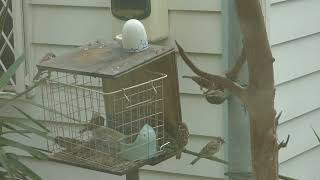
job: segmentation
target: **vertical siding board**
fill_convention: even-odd
[[[301,1],[279,0],[271,0],[270,15],[270,37],[273,53],[276,59],[275,66],[275,80],[277,84],[276,103],[276,108],[278,112],[283,110],[283,115],[280,120],[280,125],[278,129],[278,137],[281,142],[290,133],[291,138],[287,148],[280,151],[279,159],[281,163],[280,166],[280,173],[299,179],[314,179],[319,176],[318,169],[311,165],[319,161],[319,152],[318,143],[310,127],[311,125],[316,129],[320,130],[320,125],[318,120],[320,116],[320,100],[319,96],[320,88],[319,84],[320,72],[319,54],[320,50],[318,45],[320,42],[320,26],[317,22],[320,17],[320,11],[318,11],[320,5],[320,1],[316,0]]]
[[[310,180],[319,178],[319,167],[318,165],[320,161],[320,155],[319,157],[320,151],[320,147],[318,146],[316,147],[311,149],[304,153],[299,155],[292,159],[281,164],[279,168],[280,168],[280,173],[283,174],[290,175],[290,176],[300,180]]]
[[[32,18],[33,22],[32,27],[33,27],[32,34],[33,32],[32,43],[46,43],[50,44],[71,45],[81,45],[93,40],[102,39],[111,40],[111,17],[109,9],[101,8],[68,7],[46,6],[33,6]]]
[[[300,38],[316,33],[320,32],[320,24],[316,22],[318,22],[320,18],[320,14],[319,9],[320,5],[320,1],[316,0],[310,0],[306,1],[289,1],[271,6],[270,13],[271,33],[270,40],[272,45],[282,43],[299,38]]]

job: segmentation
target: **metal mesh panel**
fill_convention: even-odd
[[[48,143],[48,149],[53,152],[54,156],[61,156],[70,158],[70,161],[76,161],[83,162],[90,165],[108,168],[121,168],[125,169],[135,162],[149,159],[155,157],[161,153],[161,146],[165,144],[164,117],[163,81],[166,75],[152,72],[153,76],[149,75],[150,80],[136,84],[128,85],[128,87],[111,92],[103,92],[102,83],[101,78],[57,72],[51,72],[49,77],[41,84],[42,101],[44,108],[44,117],[47,121],[51,137]]]
[[[14,53],[13,31],[13,24],[12,9],[12,5],[11,1],[7,0],[0,0],[0,12],[1,16],[6,15],[5,23],[3,31],[0,36],[0,75],[6,72],[7,72],[8,68],[13,64],[15,60]],[[10,80],[10,84],[14,86],[15,86],[15,82],[14,78]],[[11,3],[9,5],[8,12],[6,12],[6,10],[7,2]]]

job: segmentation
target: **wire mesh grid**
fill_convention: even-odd
[[[124,88],[111,92],[104,92],[103,83],[101,78],[58,72],[51,72],[41,85],[42,101],[44,108],[44,117],[47,121],[47,125],[50,131],[50,140],[48,140],[48,150],[53,152],[53,156],[57,156],[61,155],[65,158],[70,158],[70,161],[77,161],[88,164],[108,168],[126,168],[130,166],[130,162],[145,160],[155,157],[161,152],[161,146],[165,144],[163,84],[163,80],[167,77],[165,74],[155,73],[146,76],[149,80]]]

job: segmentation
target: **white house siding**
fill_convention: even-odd
[[[24,4],[25,43],[28,65],[28,69],[31,76],[35,74],[35,64],[48,52],[53,52],[58,55],[75,47],[96,39],[104,39],[111,40],[111,33],[112,27],[111,22],[110,1],[102,0],[23,0]],[[222,42],[223,38],[221,4],[220,0],[168,0],[169,8],[170,38],[161,44],[173,45],[174,40],[178,40],[196,64],[209,72],[220,74],[224,72],[224,63],[222,60]],[[192,150],[198,151],[203,145],[207,143],[211,136],[224,136],[224,111],[223,106],[208,105],[201,95],[198,87],[190,81],[180,78],[180,84],[182,111],[183,120],[188,123],[191,133],[191,140],[188,148]],[[141,180],[151,180],[165,179],[180,180],[184,179],[189,180],[203,180],[223,178],[224,166],[204,160],[200,161],[195,167],[188,164],[194,158],[188,155],[183,155],[183,160],[178,161],[174,159],[169,160],[154,167],[144,167],[141,171]],[[114,179],[116,180],[125,178],[87,170],[50,162],[37,162],[26,158],[25,162],[29,164],[43,176],[44,180],[69,179]],[[178,66],[179,76],[193,74],[182,61],[178,56]],[[220,158],[224,158],[223,150],[219,154]],[[36,111],[32,109],[30,111]]]
[[[320,0],[303,0],[299,1],[281,0],[271,0],[271,4],[268,11],[269,34],[274,56],[276,58],[275,67],[275,78],[277,86],[276,99],[276,109],[283,112],[280,121],[280,126],[278,130],[279,140],[285,139],[288,134],[292,135],[287,148],[280,150],[280,154],[279,158],[281,163],[280,168],[281,173],[295,177],[302,180],[318,179],[320,176],[319,170],[314,166],[320,162],[320,147],[310,127],[320,131],[320,123],[319,119],[320,115],[320,98],[319,94],[320,90],[320,63],[319,59],[320,55],[320,25],[319,21],[320,17]]]

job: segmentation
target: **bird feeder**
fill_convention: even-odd
[[[166,148],[167,143],[174,144],[177,130],[177,123],[181,121],[181,116],[177,70],[174,48],[169,47],[152,45],[147,49],[138,53],[132,53],[125,51],[115,42],[107,43],[96,41],[69,53],[44,61],[37,65],[40,74],[42,102],[44,107],[44,116],[52,138],[48,142],[48,148],[52,153],[49,159],[76,166],[118,175],[135,176],[129,173],[135,172],[144,165],[155,165],[175,155],[175,149]]]
[[[125,22],[130,19],[135,19],[139,20],[143,23],[148,35],[148,39],[150,42],[154,42],[168,38],[169,30],[168,3],[168,0],[111,0],[112,22],[112,29],[113,37],[121,33],[122,28]]]

